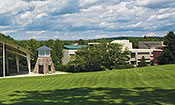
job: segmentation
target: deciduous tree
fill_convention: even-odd
[[[128,50],[122,51],[122,45],[118,44],[106,43],[108,42],[102,41],[101,43],[93,46],[87,46],[89,47],[79,49],[75,56],[72,57],[70,64],[72,64],[80,70],[78,71],[95,71],[109,69],[119,69],[123,68],[132,67],[128,62],[130,58],[129,56],[130,52]]]

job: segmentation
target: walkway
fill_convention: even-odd
[[[4,77],[0,77],[0,79],[6,78],[10,78],[23,77],[30,77],[37,76],[41,76],[54,75],[65,74],[69,74],[65,72],[60,72],[56,71],[58,72],[51,74],[39,74],[33,73],[21,75],[9,76]]]

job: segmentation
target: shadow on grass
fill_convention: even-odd
[[[117,105],[127,105],[131,104],[136,105],[154,105],[171,104],[175,104],[175,98],[174,100],[175,94],[175,89],[169,89],[149,88],[150,87],[144,88],[135,88],[131,89],[121,88],[90,88],[82,87],[82,88],[62,89],[42,91],[15,91],[15,93],[10,95],[11,100],[9,100],[9,105],[56,105]],[[0,102],[1,105],[7,105],[2,103],[4,102]]]

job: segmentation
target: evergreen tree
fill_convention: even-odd
[[[173,32],[174,31],[169,31],[169,32],[164,38],[164,45],[166,46],[163,50],[163,51],[159,57],[158,59],[158,63],[162,65],[167,64],[175,64],[175,36]]]
[[[86,45],[87,44],[83,39],[79,39],[78,44],[81,45]]]

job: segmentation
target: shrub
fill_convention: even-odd
[[[56,71],[60,71],[69,72],[73,72],[73,67],[74,69],[73,65],[67,65],[69,64],[65,65],[56,65],[55,67]]]
[[[64,65],[56,65],[55,67],[56,71],[60,71],[69,72],[85,72],[86,69],[83,68],[84,65],[79,65],[71,64],[68,64]]]
[[[134,68],[135,66],[131,64],[128,64],[124,65],[116,65],[112,68],[115,69],[123,69]]]

